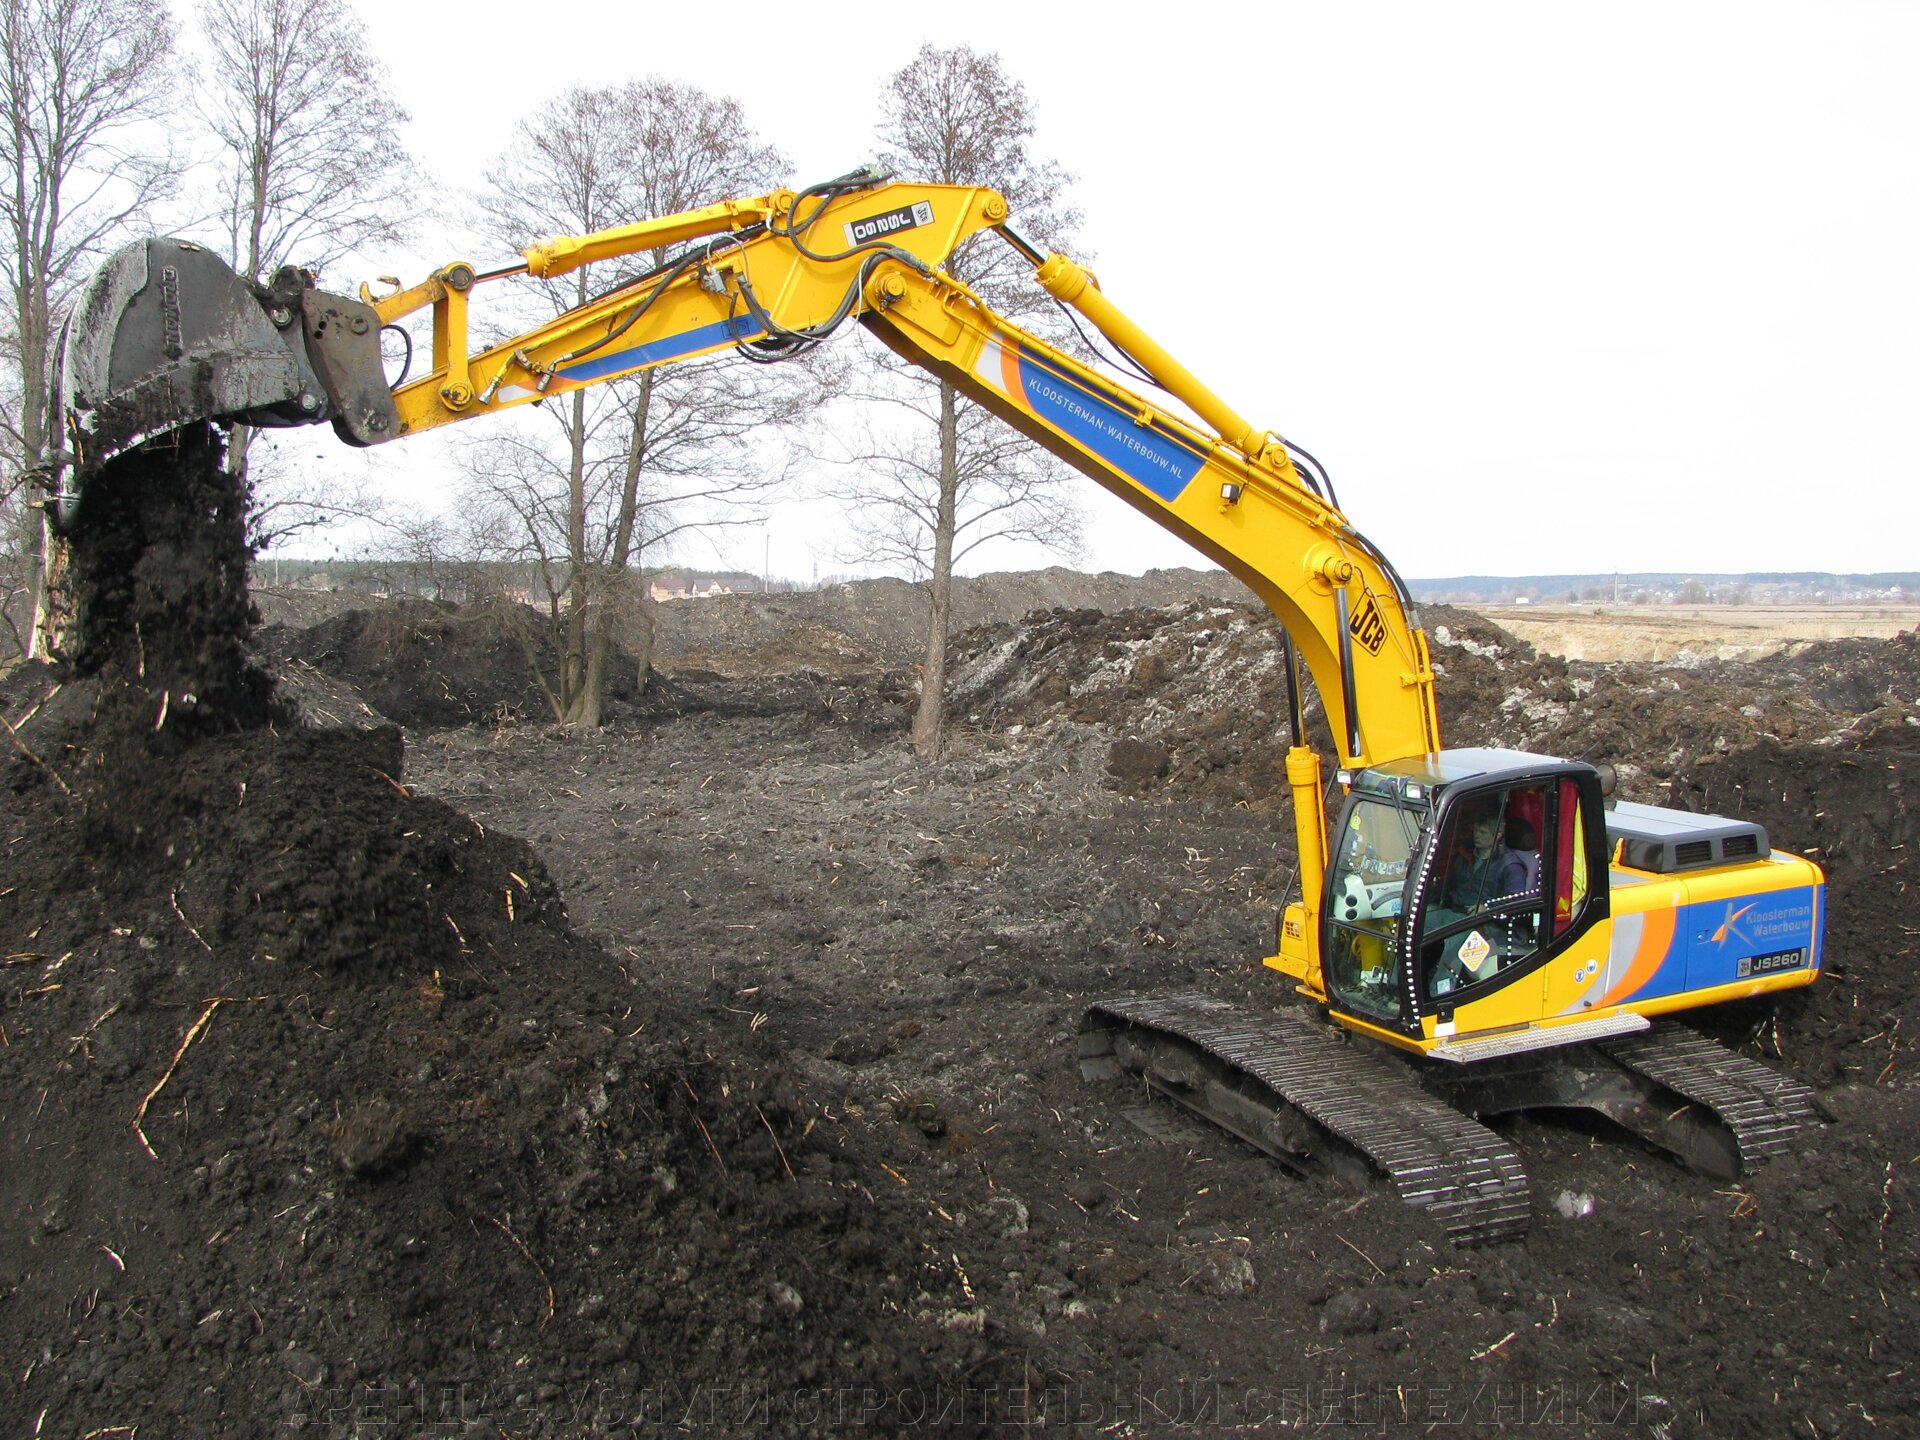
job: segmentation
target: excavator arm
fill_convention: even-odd
[[[1038,266],[1037,278],[1211,425],[1198,427],[996,313],[972,291],[945,275],[890,269],[870,276],[860,321],[896,352],[935,374],[1237,576],[1280,618],[1317,682],[1343,763],[1356,767],[1439,749],[1430,659],[1407,592],[1395,571],[1326,497],[1308,484],[1283,443],[1240,422],[1104,297],[1087,271],[1056,254]]]
[[[1043,257],[1010,232],[1005,198],[982,188],[883,183],[869,171],[823,185],[718,205],[528,248],[521,263],[488,273],[458,261],[403,289],[349,298],[316,290],[309,275],[284,271],[263,291],[244,284],[208,251],[176,241],[151,240],[115,256],[83,294],[67,333],[57,403],[70,446],[52,506],[62,524],[76,522],[86,478],[115,453],[198,418],[280,426],[330,422],[344,441],[375,445],[655,367],[731,350],[765,361],[797,354],[851,318],[1234,573],[1278,615],[1316,681],[1344,764],[1360,766],[1438,750],[1430,659],[1404,584],[1325,493],[1306,481],[1284,442],[1240,418],[1108,301],[1090,274],[1063,256]],[[997,228],[1035,264],[1038,283],[1076,310],[1200,421],[1197,425],[1007,320],[940,266],[965,240]],[[472,310],[490,286],[515,275],[550,276],[638,256],[653,262],[586,303],[500,343],[472,348]],[[380,365],[379,332],[431,310],[431,348],[421,372],[389,386]]]

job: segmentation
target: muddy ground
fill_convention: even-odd
[[[1251,607],[1212,599],[1157,609],[1042,609],[961,636],[948,758],[922,765],[905,745],[913,676],[821,616],[788,612],[630,688],[606,729],[572,736],[541,723],[520,676],[469,616],[385,611],[330,631],[266,631],[256,647],[279,690],[201,681],[220,646],[126,647],[88,680],[28,668],[0,683],[15,741],[0,798],[0,1426],[7,1435],[560,1435],[904,1433],[1485,1433],[1528,1424],[1587,1435],[1903,1435],[1916,1411],[1918,1090],[1910,1086],[1916,903],[1905,894],[1920,655],[1915,639],[1835,643],[1757,665],[1588,667],[1541,657],[1473,615],[1430,613],[1450,743],[1510,742],[1619,763],[1630,795],[1749,814],[1832,869],[1829,977],[1764,1030],[1753,1052],[1818,1086],[1835,1120],[1795,1156],[1734,1183],[1708,1181],[1588,1121],[1506,1120],[1533,1177],[1535,1222],[1525,1242],[1462,1252],[1386,1193],[1297,1181],[1258,1155],[1078,1078],[1073,1025],[1088,998],[1179,985],[1272,1009],[1290,998],[1260,962],[1295,874],[1290,819],[1277,785],[1286,715],[1272,630]],[[136,574],[130,614],[179,603]]]

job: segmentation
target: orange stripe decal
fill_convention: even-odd
[[[1017,347],[1002,340],[996,340],[1000,355],[1003,386],[1009,397],[1024,404],[1025,397],[1020,375]]]
[[[1678,911],[1670,907],[1644,915],[1640,939],[1626,973],[1596,1004],[1596,1008],[1603,1008],[1617,1003],[1637,992],[1653,976],[1669,953],[1677,925]]]

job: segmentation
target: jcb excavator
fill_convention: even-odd
[[[1772,849],[1760,825],[1610,800],[1595,766],[1512,750],[1441,748],[1429,648],[1405,583],[1342,513],[1324,473],[1302,450],[1243,419],[1115,307],[1085,268],[1019,238],[1002,195],[987,189],[894,183],[865,170],[837,180],[534,245],[515,266],[486,272],[455,262],[392,294],[333,295],[293,268],[257,288],[198,245],[158,238],[119,251],[86,287],[66,329],[53,405],[66,442],[49,482],[48,522],[62,532],[89,524],[88,480],[115,456],[192,423],[330,424],[349,445],[377,445],[637,372],[731,349],[757,362],[793,357],[852,319],[1242,579],[1273,610],[1290,638],[1292,744],[1286,761],[1298,840],[1300,896],[1281,913],[1271,966],[1336,1023],[1296,1006],[1256,1015],[1193,993],[1118,999],[1090,1008],[1080,1026],[1081,1069],[1090,1078],[1133,1075],[1291,1165],[1341,1167],[1359,1154],[1464,1244],[1524,1231],[1530,1204],[1521,1161],[1502,1136],[1469,1118],[1533,1107],[1589,1106],[1710,1173],[1731,1177],[1812,1120],[1813,1093],[1663,1017],[1812,984],[1820,972],[1825,880],[1816,864]],[[1197,423],[1003,318],[941,266],[964,240],[992,230],[1030,261],[1038,285],[1081,316]],[[470,306],[506,279],[665,253],[587,303],[501,343],[470,349]],[[1305,738],[1297,662],[1315,680],[1332,735],[1344,805],[1329,833],[1322,763]],[[387,380],[380,334],[430,309],[426,373]]]

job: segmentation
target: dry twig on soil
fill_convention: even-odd
[[[535,1270],[545,1286],[546,1313],[541,1323],[543,1329],[553,1318],[556,1306],[555,1293],[551,1280],[527,1247],[504,1222],[496,1218],[489,1217],[491,1221],[509,1240]]]
[[[1516,1337],[1517,1332],[1510,1332],[1503,1337],[1485,1349],[1473,1353],[1470,1358],[1475,1361],[1481,1360],[1489,1357],[1497,1352]]]
[[[177,890],[169,892],[169,903],[176,916],[187,930],[208,954],[213,953],[212,947],[206,942],[200,933],[186,917],[177,900]]]
[[[151,1158],[157,1161],[158,1157],[143,1129],[143,1122],[152,1101],[169,1081],[188,1048],[208,1025],[219,1006],[225,1003],[253,1003],[266,1000],[266,996],[239,997],[227,996],[210,997],[174,1052],[164,1073],[143,1098],[132,1121],[132,1126],[142,1147]]]
[[[763,1125],[767,1130],[787,1176],[790,1181],[797,1180],[785,1153],[773,1129],[758,1105],[754,1105],[754,1110]]]
[[[690,1115],[712,1154],[723,1176],[728,1175],[727,1167],[707,1128],[695,1110],[690,1106]],[[692,1105],[697,1105],[697,1096],[682,1076],[679,1082],[687,1094]],[[511,898],[509,891],[509,904]]]
[[[384,771],[376,767],[369,767],[376,776],[383,780],[390,786],[404,799],[412,799],[412,793],[409,788]]]
[[[1381,1278],[1385,1278],[1386,1272],[1364,1251],[1343,1236],[1335,1235],[1340,1242],[1365,1261]]]
[[[1878,1229],[1878,1249],[1883,1253],[1886,1249],[1886,1232],[1888,1224],[1892,1218],[1893,1206],[1892,1192],[1895,1179],[1895,1168],[1893,1162],[1888,1162],[1885,1168],[1886,1179],[1882,1189],[1883,1206]]]
[[[38,701],[16,721],[6,722],[0,716],[0,723],[7,723],[10,730],[17,730],[28,724],[43,707],[59,694],[63,687],[63,684],[55,684],[42,699]]]
[[[12,743],[25,759],[45,772],[62,793],[72,799],[72,791],[57,772],[34,752],[20,739],[15,726],[0,715],[0,726],[4,726]]]

